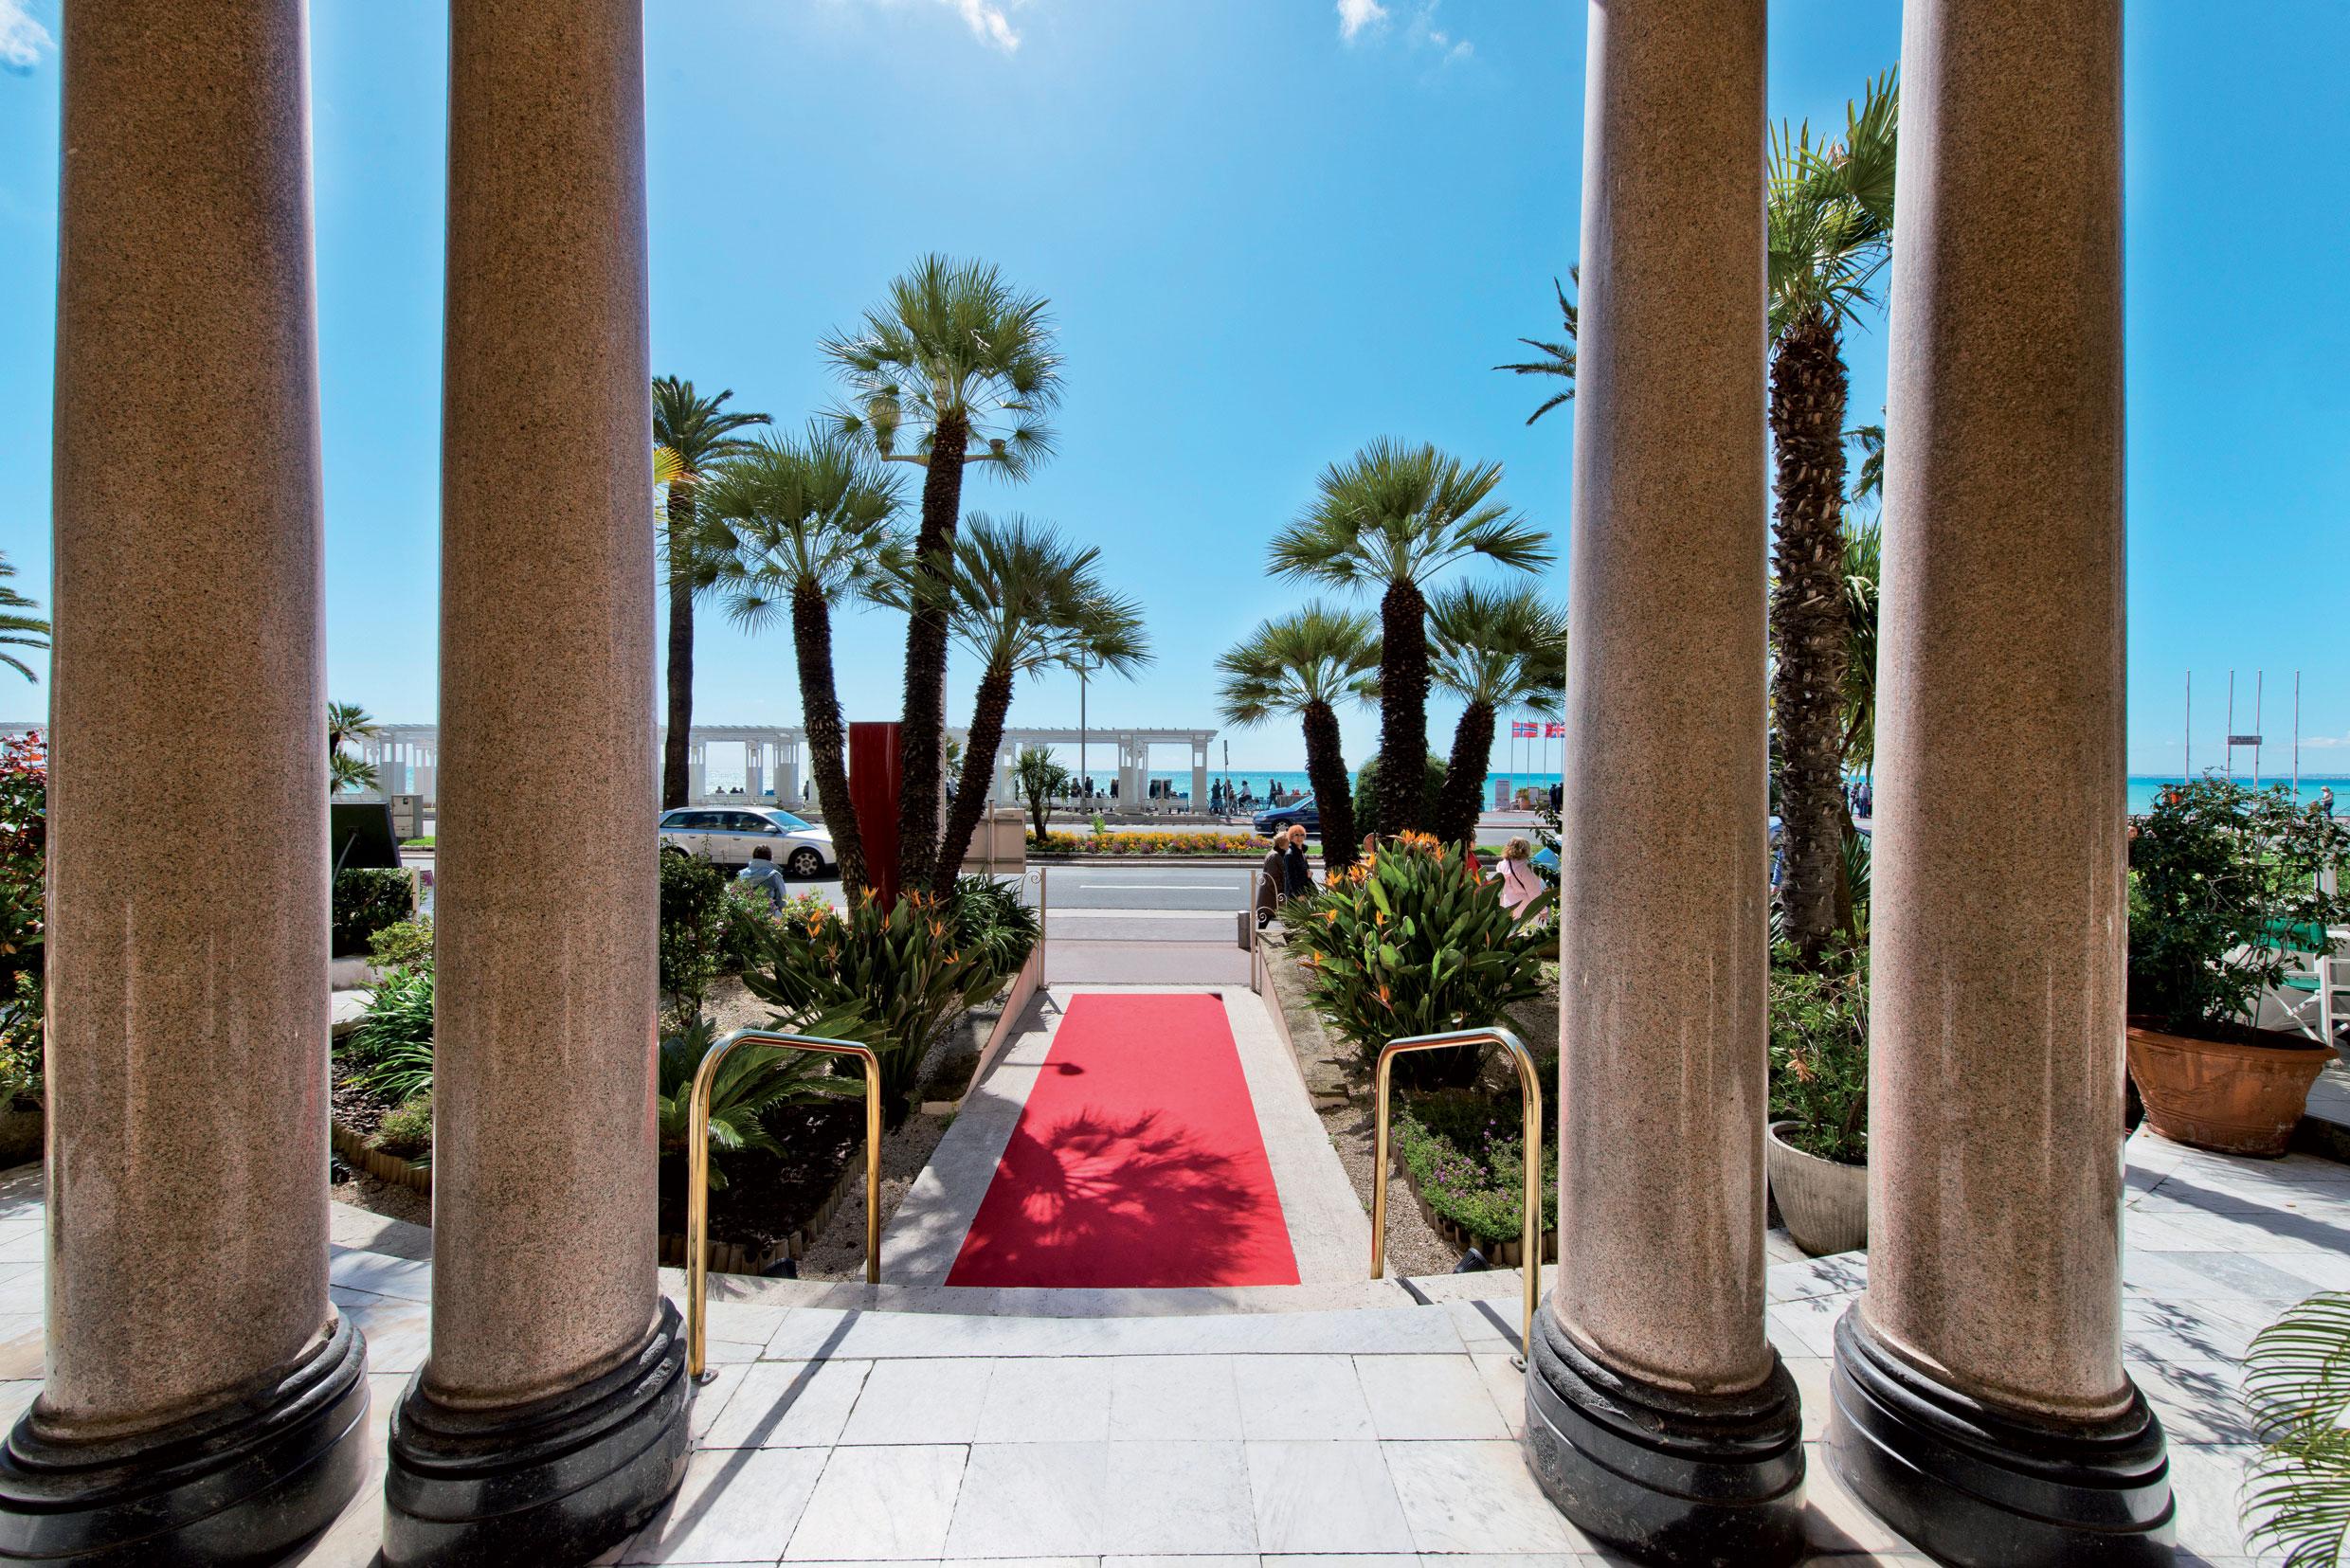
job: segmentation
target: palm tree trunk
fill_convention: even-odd
[[[859,820],[845,777],[844,759],[845,733],[836,692],[828,604],[815,585],[804,581],[793,589],[792,619],[796,658],[812,780],[833,844],[844,892],[854,893],[868,885]]]
[[[689,780],[690,730],[693,712],[695,585],[691,556],[695,524],[695,504],[690,484],[681,478],[670,484],[665,504],[669,544],[667,655],[665,668],[667,709],[662,765],[661,809],[666,811],[687,803]]]
[[[1343,756],[1340,724],[1329,703],[1317,701],[1307,704],[1301,712],[1307,766],[1319,814],[1326,872],[1333,874],[1350,868],[1357,858],[1357,837],[1347,776]]]
[[[1841,703],[1848,637],[1841,585],[1845,465],[1843,436],[1848,383],[1834,320],[1816,315],[1783,333],[1771,368],[1769,414],[1776,459],[1777,521],[1770,625],[1775,663],[1771,699],[1780,749],[1782,862],[1780,893],[1786,933],[1805,964],[1817,964],[1838,928],[1837,893],[1842,873]]]
[[[1473,846],[1495,727],[1495,712],[1490,704],[1472,702],[1466,707],[1457,725],[1442,789],[1433,816],[1433,830],[1439,840]]]
[[[977,823],[989,803],[995,765],[1013,692],[1014,677],[1010,670],[991,668],[983,675],[976,696],[974,710],[953,801],[948,816],[935,871],[934,887],[946,889],[959,874]]]
[[[1426,821],[1426,704],[1429,683],[1425,600],[1415,584],[1401,580],[1388,586],[1382,600],[1382,658],[1380,674],[1382,718],[1381,761],[1376,776],[1375,821],[1382,837],[1419,829]]]
[[[939,852],[939,785],[943,776],[944,702],[948,650],[947,584],[960,505],[969,427],[960,416],[943,416],[937,421],[924,481],[914,569],[915,588],[908,630],[903,716],[900,742],[902,789],[898,846],[900,886],[926,891],[934,886]]]

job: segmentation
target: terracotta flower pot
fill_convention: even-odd
[[[2127,1028],[2127,1065],[2143,1102],[2147,1123],[2160,1137],[2218,1152],[2262,1157],[2281,1157],[2304,1110],[2309,1088],[2334,1053],[2276,1031],[2243,1029],[2234,1039],[2211,1039],[2169,1033],[2133,1022]]]
[[[1783,1141],[1782,1131],[1797,1125],[1791,1122],[1771,1123],[1766,1132],[1766,1169],[1770,1188],[1790,1235],[1807,1253],[1816,1256],[1856,1250],[1867,1245],[1868,1166],[1834,1162],[1807,1153]]]

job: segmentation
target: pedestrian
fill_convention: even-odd
[[[1286,835],[1276,834],[1261,864],[1256,904],[1256,925],[1259,931],[1268,927],[1286,892]]]
[[[1530,864],[1531,847],[1529,840],[1523,837],[1511,837],[1505,845],[1500,864],[1501,902],[1514,917],[1523,918],[1526,911],[1546,890]]]
[[[2316,802],[2318,816],[2330,820],[2334,815],[2334,793],[2329,785],[2322,785]]]
[[[768,896],[771,912],[780,913],[786,899],[786,877],[774,864],[771,850],[762,844],[752,849],[750,860],[738,872],[736,880],[760,889]]]
[[[1302,824],[1292,824],[1287,831],[1283,865],[1286,894],[1292,898],[1310,896],[1315,890],[1306,851],[1307,831]]]

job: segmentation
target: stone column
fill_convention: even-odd
[[[1775,1564],[1799,1553],[1803,1460],[1794,1385],[1764,1337],[1762,1126],[1765,1099],[1766,869],[1764,315],[1764,0],[1594,0],[1590,13],[1582,236],[1582,332],[1576,419],[1563,895],[1560,1269],[1528,1367],[1528,1435],[1537,1472],[1564,1511],[1590,1534],[1657,1562]]]
[[[639,1525],[679,1482],[687,1450],[681,1334],[656,1281],[654,627],[642,54],[638,0],[458,0],[452,5],[443,445],[434,1266],[431,1355],[393,1418],[385,1554],[389,1564],[584,1560]]]
[[[2124,978],[2124,507],[2120,0],[1908,0],[1905,26],[1899,229],[1893,266],[1872,943],[1871,1246],[1867,1292],[1837,1331],[1832,1437],[1835,1467],[1896,1527],[1949,1563],[2168,1562],[2169,1494],[2160,1429],[2122,1369],[2120,1260]]]
[[[301,0],[221,0],[195,28],[173,0],[78,0],[65,21],[55,427],[55,651],[48,815],[46,1383],[0,1452],[0,1558],[82,1561],[259,1560],[324,1526],[354,1493],[366,1469],[364,1344],[327,1297],[327,856],[319,478],[304,12]],[[162,764],[137,780],[121,772],[126,757]]]

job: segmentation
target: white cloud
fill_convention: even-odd
[[[2299,744],[2305,748],[2350,748],[2350,734],[2339,736],[2304,737]]]
[[[1352,42],[1367,27],[1385,24],[1388,18],[1387,9],[1377,0],[1336,0],[1335,8],[1340,19],[1340,33],[1343,40]]]
[[[27,73],[33,68],[43,51],[53,46],[53,39],[47,28],[30,15],[26,0],[0,0],[0,67],[17,74]]]
[[[1003,8],[987,0],[943,0],[959,14],[976,37],[1007,52],[1015,51],[1020,45],[1020,36],[1012,27]],[[0,0],[1,5],[9,0]]]

